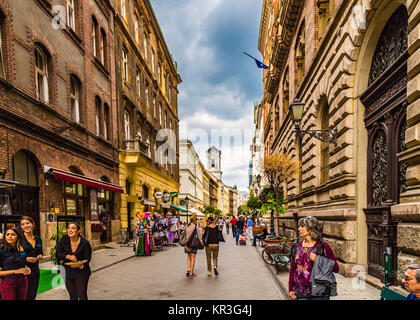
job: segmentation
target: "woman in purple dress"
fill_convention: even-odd
[[[335,262],[333,272],[338,273],[339,267],[333,252],[330,246],[326,242],[322,242],[322,228],[320,222],[315,218],[311,216],[308,216],[300,219],[298,223],[299,227],[298,229],[300,237],[304,239],[294,246],[292,250],[292,254],[290,266],[289,283],[289,295],[292,300],[329,300],[330,296],[320,297],[312,296],[310,279],[312,270],[317,254],[320,254]]]

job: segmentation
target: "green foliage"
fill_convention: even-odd
[[[230,213],[226,214],[226,216],[231,217],[233,216],[233,213]]]
[[[262,205],[262,204],[261,200],[257,197],[256,198],[251,190],[251,194],[248,201],[247,202],[246,206],[250,209],[254,210],[261,209]]]
[[[205,213],[204,211],[205,215],[211,214],[216,212],[214,211],[216,210],[214,206],[208,205],[210,206],[206,206],[205,209]]]
[[[61,238],[66,234],[67,234],[65,226],[60,226],[58,232],[58,236],[57,233],[55,233],[50,237],[49,241],[53,242],[54,244],[54,246],[51,251],[51,260],[54,265],[58,265],[59,263],[58,258],[57,260],[56,253],[57,245]]]
[[[264,200],[261,209],[264,215],[268,215],[271,211],[275,213],[278,216],[284,214],[286,211],[284,204],[287,202],[283,200],[283,199],[279,197],[277,205],[276,204],[276,200],[275,193],[271,191],[267,192],[264,196]],[[278,211],[277,213],[277,209],[278,207]]]
[[[221,214],[221,210],[219,209],[215,209],[214,211],[214,215],[218,216],[219,215]]]

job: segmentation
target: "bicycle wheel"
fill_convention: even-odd
[[[270,246],[266,246],[262,252],[262,257],[265,263],[272,265],[275,265],[276,263],[272,257],[271,258],[271,254],[280,254],[282,253],[282,249],[279,247],[275,245],[268,245]]]

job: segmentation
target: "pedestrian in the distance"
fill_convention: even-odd
[[[236,220],[235,216],[233,216],[230,222],[230,223],[232,227],[232,232],[234,239],[236,236],[236,226],[237,218]]]
[[[213,261],[214,271],[215,275],[218,275],[218,265],[219,243],[219,232],[223,232],[217,228],[214,222],[213,217],[209,217],[208,220],[209,223],[204,232],[203,239],[206,251],[207,265],[208,271],[208,275],[211,276],[212,264],[212,259]]]
[[[330,292],[326,292],[324,296],[312,296],[312,287],[310,281],[314,264],[318,254],[333,261],[334,266],[332,272],[338,273],[339,267],[331,247],[327,243],[322,241],[322,228],[320,223],[315,217],[309,216],[300,219],[298,223],[298,229],[300,237],[304,239],[292,247],[289,280],[289,295],[292,300],[330,300]]]
[[[184,248],[186,255],[187,253],[187,271],[186,276],[189,277],[196,277],[196,274],[194,272],[195,262],[196,256],[198,249],[196,248],[189,248],[186,244]],[[186,237],[187,241],[186,242],[187,244],[194,231],[195,230],[196,230],[198,237],[198,238],[202,243],[202,234],[199,227],[197,225],[197,216],[193,215],[190,220],[190,221],[185,228],[186,230]]]
[[[249,216],[247,220],[247,232],[249,236],[250,239],[253,239],[253,231],[252,233],[253,222],[251,216]]]
[[[22,234],[14,227],[8,227],[6,230],[3,238],[0,243],[0,277],[1,279],[0,284],[1,300],[24,300],[25,298],[28,284],[27,277],[31,273],[31,269],[27,267],[26,256],[23,246],[24,239]]]
[[[244,232],[244,228],[245,224],[244,220],[242,216],[240,216],[235,225],[236,229],[236,245],[238,245],[239,239],[239,238]]]
[[[224,221],[222,218],[219,218],[218,225],[219,230],[222,232],[223,231],[223,227]]]
[[[229,218],[226,218],[225,225],[226,231],[228,235],[229,233],[230,226],[230,222]]]
[[[67,228],[67,234],[62,237],[57,246],[57,251],[56,255],[59,261],[63,261],[65,266],[65,284],[70,296],[70,300],[88,300],[87,292],[89,279],[91,272],[89,264],[91,260],[92,250],[91,246],[88,240],[81,236],[80,232],[81,228],[79,222],[70,222]]]
[[[39,235],[34,235],[35,222],[31,217],[27,216],[23,216],[20,221],[20,226],[24,233],[23,236],[23,248],[25,252],[27,265],[31,270],[31,274],[27,276],[28,284],[25,300],[35,300],[37,293],[39,284],[40,274],[39,265],[39,261],[43,258],[42,241]]]

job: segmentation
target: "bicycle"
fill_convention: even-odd
[[[279,272],[279,266],[281,265],[285,266],[290,263],[290,258],[291,250],[294,244],[297,243],[297,239],[293,240],[279,240],[279,244],[274,244],[266,246],[262,252],[262,257],[265,263],[275,266],[277,275]]]

